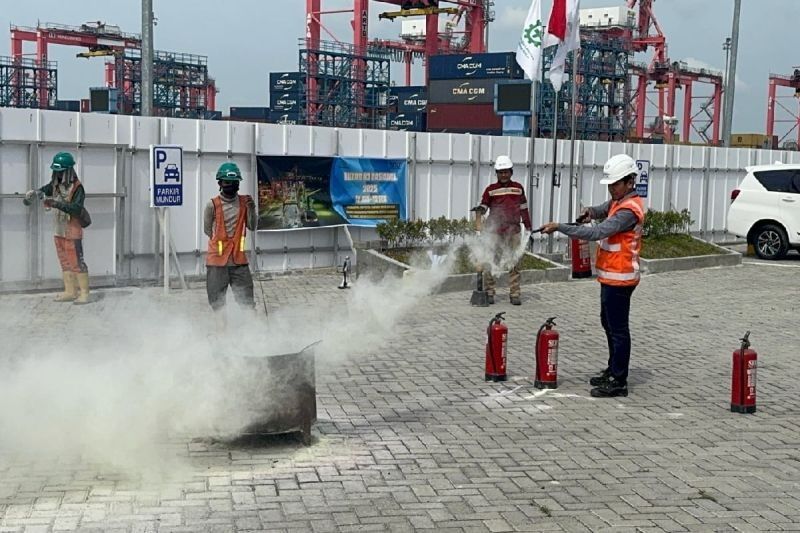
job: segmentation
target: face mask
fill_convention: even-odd
[[[221,187],[221,191],[227,196],[232,196],[238,193],[239,188],[239,184],[237,182],[236,184],[232,184],[224,185]]]

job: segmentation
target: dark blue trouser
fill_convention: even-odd
[[[601,323],[606,333],[609,350],[608,367],[614,377],[624,383],[627,383],[631,348],[631,340],[629,326],[630,300],[636,286],[621,287],[601,284]]]

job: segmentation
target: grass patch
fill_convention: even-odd
[[[424,250],[417,248],[393,248],[382,252],[387,256],[397,261],[422,268],[427,268],[431,267],[430,260]],[[468,246],[460,246],[456,251],[456,257],[452,269],[452,274],[467,274],[476,272],[476,267],[470,258]],[[543,270],[553,267],[550,263],[526,254],[520,259],[520,270]],[[434,249],[434,253],[441,254],[446,253],[446,248]]]
[[[716,247],[704,242],[697,240],[686,234],[670,234],[652,237],[647,237],[642,240],[642,247],[640,252],[640,256],[645,259],[658,259],[708,255],[725,253]]]

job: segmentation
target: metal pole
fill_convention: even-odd
[[[731,38],[728,36],[723,44],[723,49],[725,52],[725,64],[722,99],[722,116],[722,132],[726,131],[726,114],[725,110],[727,109],[726,99],[727,93],[727,85],[729,77],[729,55],[731,44]],[[723,137],[721,145],[725,147],[726,143]]]
[[[731,37],[731,46],[728,78],[726,81],[726,91],[724,111],[723,146],[730,146],[730,141],[732,126],[735,88],[736,68],[738,52],[739,30],[741,6],[741,0],[735,0],[732,30]]]
[[[164,279],[164,293],[165,295],[169,294],[170,272],[170,248],[169,208],[163,206],[163,224],[164,252],[163,257]]]
[[[579,49],[573,51],[572,77],[571,81],[572,95],[570,112],[571,112],[570,152],[569,173],[569,191],[568,214],[567,219],[570,223],[573,219],[573,180],[575,177],[574,172],[575,150],[575,143],[577,119],[576,113],[577,99],[579,88],[577,77],[578,67],[578,60],[580,53]]]
[[[558,108],[559,104],[558,91],[554,90],[555,97],[554,99],[553,122],[553,151],[552,168],[551,183],[549,205],[549,213],[548,220],[552,222],[554,215],[554,201],[557,173],[556,162],[557,164],[557,152]],[[553,254],[553,235],[552,233],[548,235],[547,248],[547,254]]]
[[[153,44],[153,13],[152,4],[153,0],[141,0],[142,15],[141,71],[141,116],[153,116],[153,63],[154,59]]]

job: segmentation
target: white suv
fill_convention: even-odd
[[[728,211],[727,230],[735,235],[746,238],[748,243],[753,245],[758,256],[763,259],[782,259],[790,248],[800,248],[800,164],[777,164],[746,167],[747,174],[738,187],[731,192],[731,204]]]

